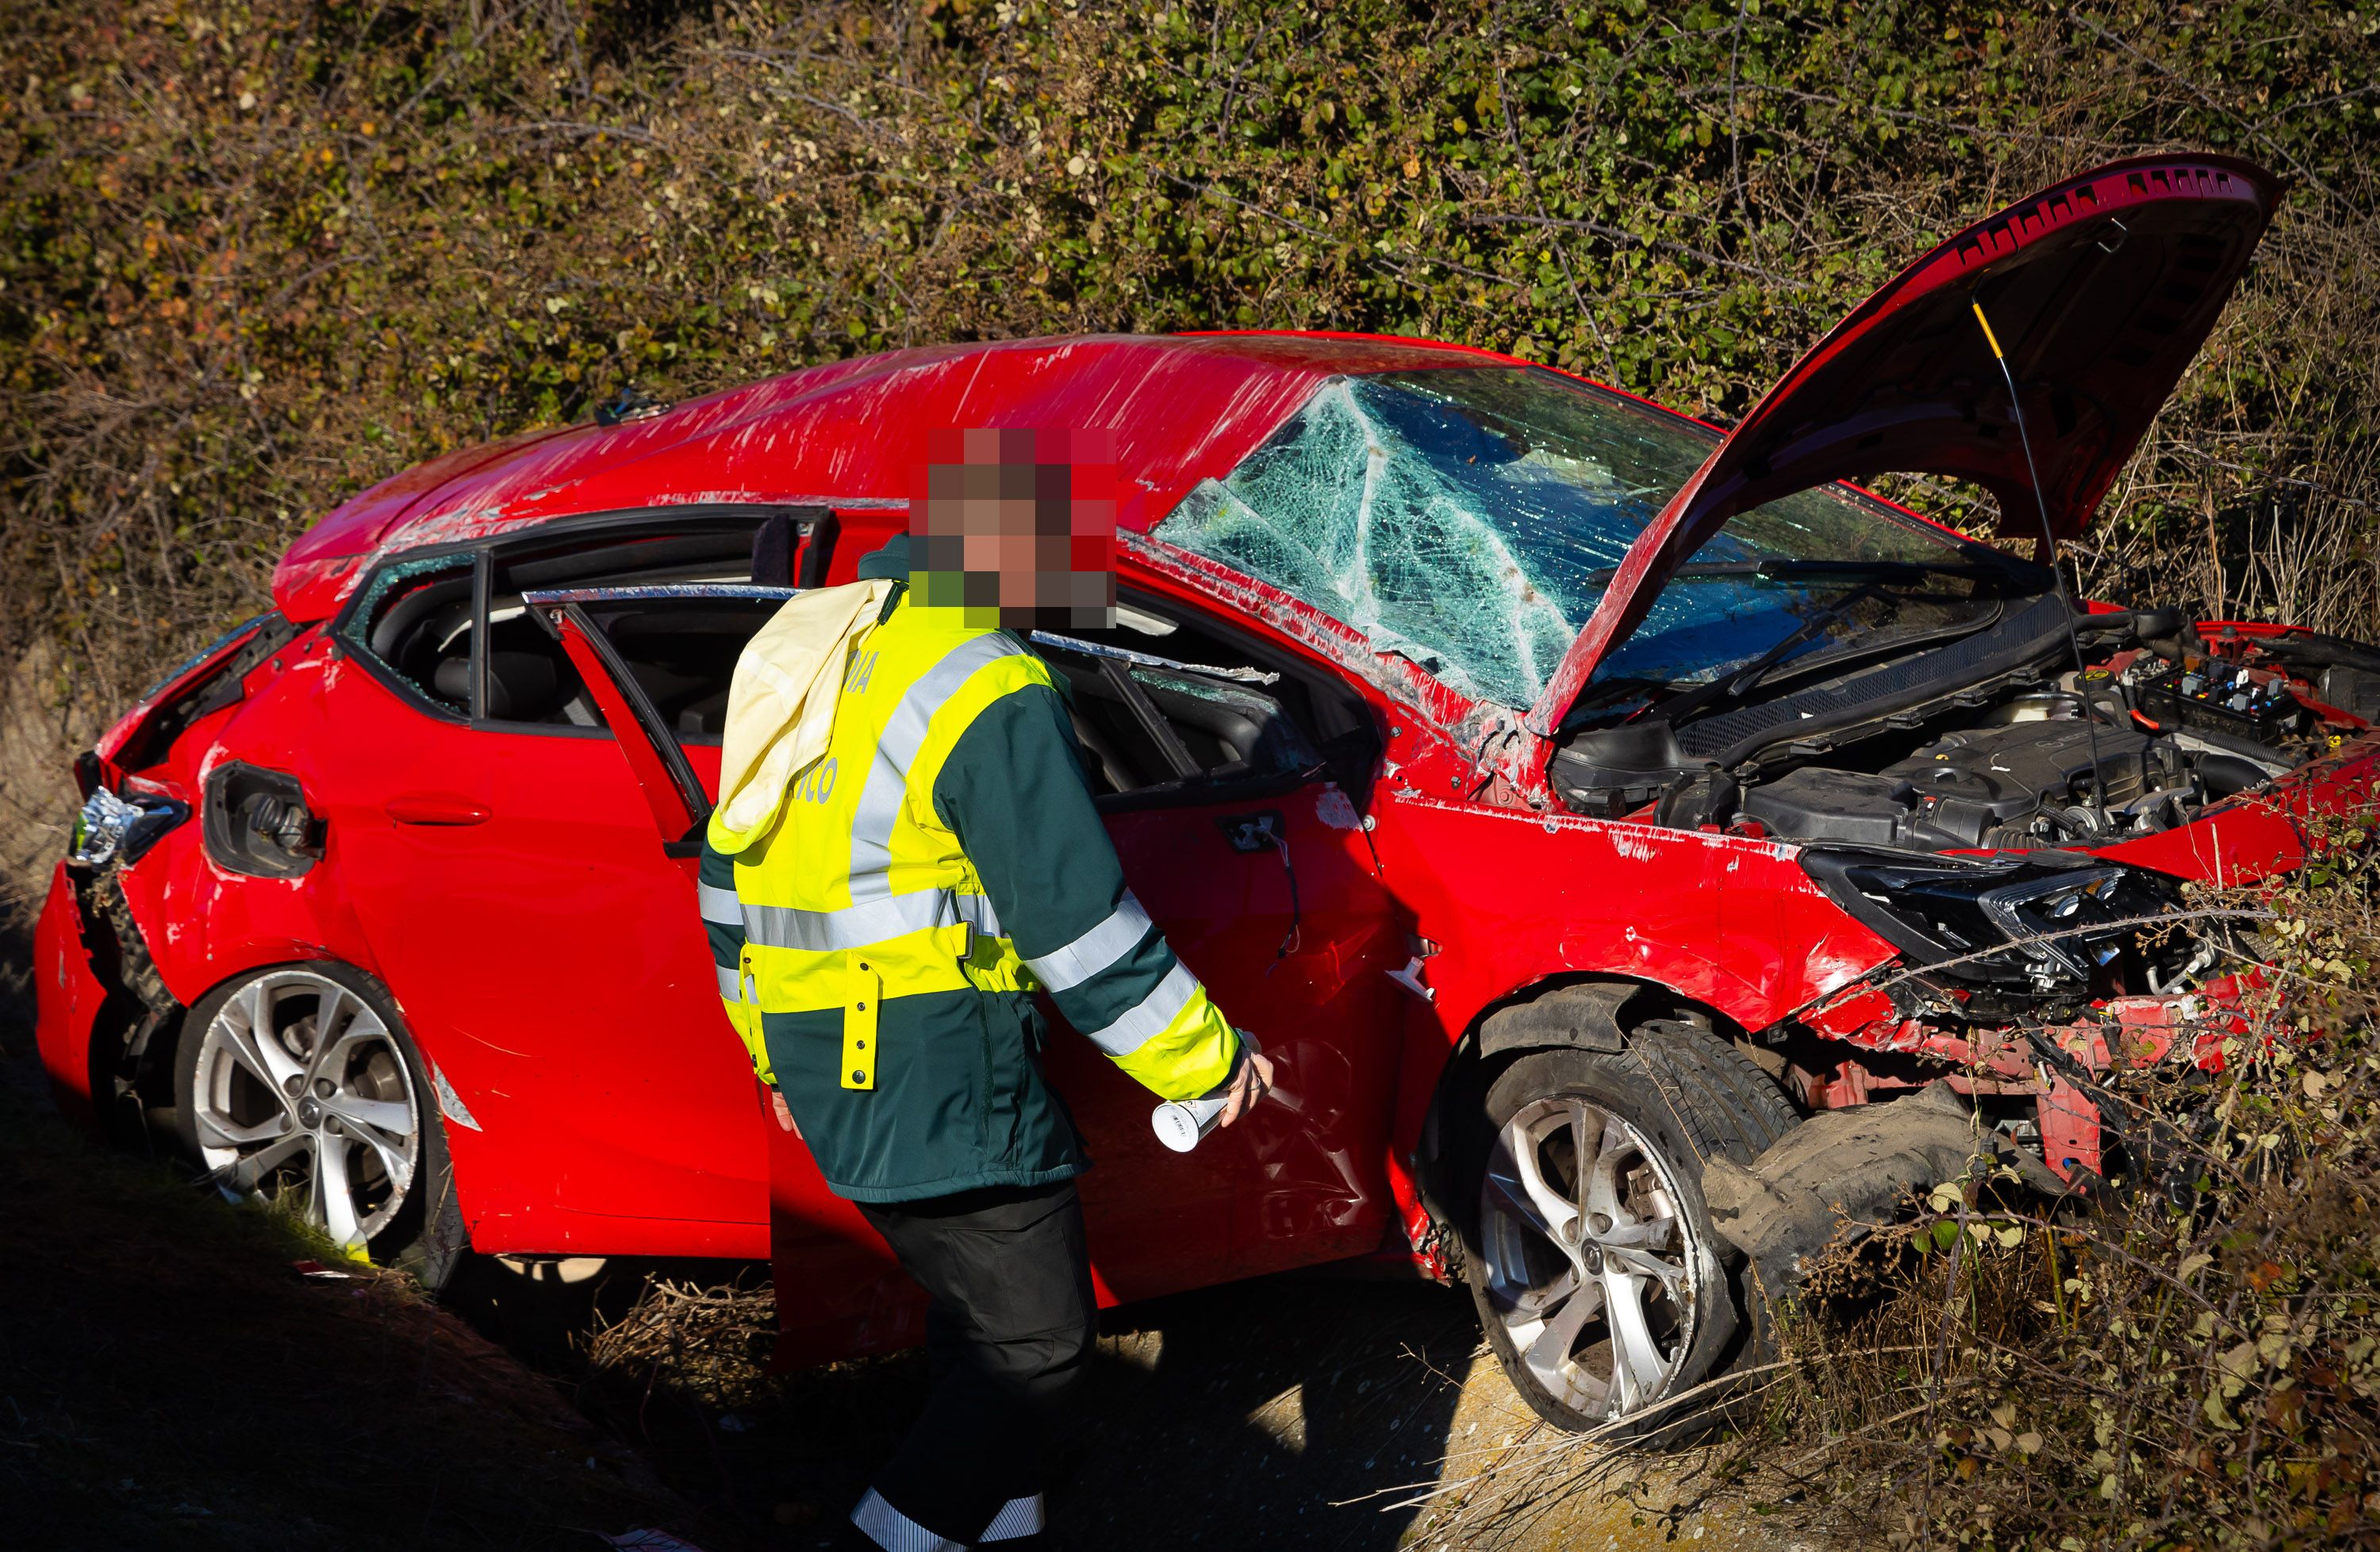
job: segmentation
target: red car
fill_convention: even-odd
[[[2275,210],[2275,180],[2221,157],[2160,157],[2075,177],[1959,234],[1861,306],[1727,435],[1632,396],[1490,352],[1399,338],[1250,333],[1003,341],[848,359],[673,407],[644,405],[431,462],[358,495],[291,546],[268,611],[164,679],[79,762],[86,810],[39,925],[40,1049],[63,1102],[105,1129],[170,1133],[231,1193],[293,1193],[334,1237],[441,1278],[461,1254],[773,1255],[791,1362],[913,1341],[921,1307],[878,1240],[773,1123],[721,1014],[690,878],[733,662],[790,585],[834,584],[895,529],[933,430],[1021,425],[1111,432],[1122,503],[1120,624],[1036,640],[1071,684],[1086,760],[1135,893],[1221,1004],[1279,1062],[1281,1100],[1181,1157],[1151,1134],[1149,1098],[1078,1040],[1047,1058],[1097,1162],[1083,1184],[1101,1298],[1117,1302],[1343,1258],[1387,1255],[1471,1285],[1491,1341],[1532,1404],[1564,1425],[1626,1415],[1716,1373],[1745,1348],[1742,1259],[1704,1202],[1705,1160],[1752,1161],[1809,1114],[1911,1092],[1943,1072],[1999,1134],[2069,1177],[2110,1169],[2087,1087],[2121,1021],[2123,1058],[2164,1049],[2210,944],[2141,930],[2186,879],[2248,879],[2299,862],[2303,814],[2360,801],[2380,753],[2380,653],[2305,632],[2065,600],[2050,568],[1966,540],[1837,481],[1896,469],[1959,476],[1995,493],[2017,538],[2078,534],[2214,323]],[[1980,301],[2021,388],[2022,425],[1973,307]],[[2064,1030],[2051,1061],[2018,1030]]]

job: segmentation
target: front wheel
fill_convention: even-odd
[[[375,980],[346,965],[319,963],[276,966],[225,984],[194,1005],[176,1054],[176,1123],[183,1146],[226,1197],[279,1201],[343,1247],[410,1270],[434,1289],[446,1279],[468,1249],[455,1204],[452,1173],[430,1080],[389,997]]]
[[[1559,1426],[1666,1441],[1690,1434],[1708,1409],[1660,1403],[1721,1374],[1751,1349],[1738,1260],[1712,1228],[1701,1188],[1704,1161],[1716,1153],[1746,1163],[1797,1122],[1778,1086],[1730,1045],[1697,1026],[1666,1023],[1638,1033],[1630,1049],[1613,1054],[1565,1048],[1525,1052],[1492,1078],[1474,1119],[1465,1160],[1474,1218],[1466,1227],[1465,1272],[1488,1338],[1516,1389],[1537,1414]]]

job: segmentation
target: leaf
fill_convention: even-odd
[[[1937,1249],[1948,1251],[1960,1238],[1959,1225],[1951,1219],[1944,1219],[1937,1221],[1932,1228],[1932,1239]]]

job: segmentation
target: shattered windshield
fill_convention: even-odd
[[[1471,697],[1521,709],[1532,705],[1597,604],[1627,547],[1707,455],[1718,433],[1658,410],[1534,367],[1484,367],[1334,378],[1224,479],[1202,481],[1153,532],[1157,537],[1280,588],[1362,632],[1378,652],[1402,654]],[[1838,486],[1792,495],[1733,517],[1665,590],[1640,629],[1609,657],[1595,677],[1677,685],[1704,680],[1778,648],[1857,580],[1791,576],[1795,564],[1852,562],[1890,566],[1961,565],[1974,547]],[[1954,608],[1973,588],[1954,586],[1940,600]]]

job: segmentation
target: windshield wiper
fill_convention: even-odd
[[[1875,589],[1871,583],[1808,618],[1743,667],[1693,687],[1669,700],[1648,707],[1637,716],[1656,714],[1674,725],[1680,719],[1719,698],[1738,696],[1755,685],[1762,675],[1797,648],[1833,624],[1841,622],[1853,603]]]
[[[1860,598],[1875,590],[1875,583],[1859,588],[1829,609],[1811,618],[1744,667],[1692,687],[1668,700],[1651,704],[1631,717],[1656,716],[1673,722],[1719,698],[1741,697],[1759,685],[1796,648],[1839,620]],[[1946,640],[1961,638],[1996,624],[2006,611],[1996,601],[1980,619],[1928,627],[1879,626],[1864,629],[1835,646],[1791,660],[1790,666],[1799,675],[1824,666],[1840,666],[1843,660],[1898,653]]]

